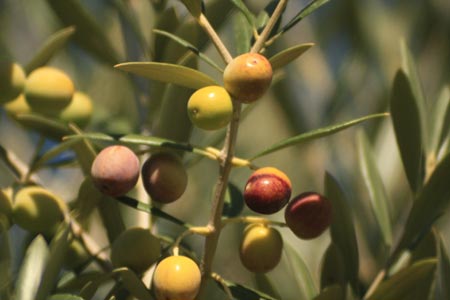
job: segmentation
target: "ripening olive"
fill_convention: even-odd
[[[160,152],[151,155],[144,164],[142,168],[142,179],[144,187],[146,191],[153,201],[164,203],[170,203],[180,198],[186,189],[188,180],[187,173],[180,158],[176,155],[168,152]]]
[[[280,233],[275,229],[264,224],[249,224],[244,231],[244,235],[240,247],[240,258],[242,263],[249,271],[257,273],[264,273],[271,270],[277,266],[281,259],[283,245],[283,241]]]
[[[46,115],[54,116],[59,114],[63,109],[69,105],[74,93],[74,85],[70,77],[60,70],[52,67],[41,67],[36,69],[30,73],[25,83],[24,93],[27,102],[33,111]]]
[[[18,97],[23,91],[26,79],[26,76],[24,71],[20,65],[16,63],[8,61],[0,62],[0,104],[3,104],[12,100]]]
[[[29,231],[51,235],[55,233],[58,226],[65,219],[65,214],[68,210],[66,203],[60,198],[51,192],[39,186],[28,186],[30,187],[25,187],[18,191],[14,198],[13,213],[13,221],[21,227]]]
[[[233,59],[226,67],[223,74],[224,86],[227,91],[238,101],[245,103],[250,103],[255,101],[262,97],[271,84],[273,71],[270,62],[263,55],[256,53],[245,53]]]
[[[193,124],[202,129],[207,130],[216,130],[222,128],[228,124],[232,117],[233,105],[229,94],[222,86],[208,86],[200,89],[193,93],[188,102],[188,115]]]
[[[26,100],[24,96],[24,94],[20,94],[20,95],[11,101],[7,102],[4,106],[4,108],[8,115],[12,116],[13,117],[18,114],[26,113],[30,113],[31,109]]]
[[[285,221],[288,226],[296,236],[302,239],[312,239],[317,237],[323,233],[328,228],[331,223],[332,217],[332,206],[330,201],[326,197],[314,192],[305,192],[292,199],[288,204],[285,210]]]
[[[122,267],[127,267],[139,274],[145,271],[153,264],[157,261],[161,254],[161,249],[159,239],[152,234],[149,229],[137,227],[133,227],[122,232],[114,241],[111,248],[111,259],[113,266],[117,268]]]
[[[124,195],[132,189],[137,183],[139,176],[139,168],[140,170],[139,160],[135,153],[127,147],[122,145],[113,145],[105,148],[96,156],[91,168],[91,173],[92,179],[95,185],[103,194],[115,197]]]
[[[161,261],[157,266],[154,272],[152,286],[155,292],[157,300],[193,300],[197,296],[201,282],[201,273],[197,264],[191,259],[185,256],[169,256]]]
[[[244,198],[245,202],[250,209],[258,213],[265,214],[272,214],[282,209],[288,202],[291,195],[291,184],[290,180],[284,172],[272,167],[265,167],[257,170],[252,174],[248,180],[244,190]]]
[[[91,118],[93,111],[93,106],[92,101],[90,97],[84,93],[77,91],[74,94],[72,99],[69,105],[63,109],[59,116],[61,120],[67,123],[75,123],[78,127],[83,128],[88,124]]]

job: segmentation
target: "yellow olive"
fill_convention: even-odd
[[[264,273],[269,271],[276,267],[280,261],[282,253],[283,241],[280,233],[275,229],[262,224],[251,224],[246,227],[240,248],[240,259],[244,266],[250,271],[257,273]]]
[[[263,55],[256,53],[245,53],[233,59],[226,67],[223,74],[224,86],[227,91],[238,101],[245,103],[251,103],[261,98],[270,86],[272,79],[273,72],[270,62]]]
[[[155,292],[157,300],[193,300],[197,296],[201,282],[201,273],[197,264],[191,259],[185,256],[171,256],[162,260],[157,266],[154,273],[152,286]]]
[[[51,192],[39,186],[28,186],[30,187],[25,187],[18,191],[14,198],[13,213],[13,221],[21,227],[29,231],[46,234],[53,234],[56,230],[58,226],[64,220],[64,216],[68,209],[66,203],[60,198]]]
[[[90,97],[84,93],[77,91],[74,94],[72,99],[69,105],[63,109],[59,116],[61,120],[67,123],[75,123],[78,127],[83,128],[88,124],[91,118],[93,111],[93,106],[92,101]]]
[[[9,227],[10,223],[11,223],[13,207],[11,198],[9,196],[6,192],[0,189],[0,216],[4,216],[4,220],[7,222],[6,226]]]
[[[193,124],[202,129],[207,130],[216,130],[222,128],[228,124],[232,117],[233,105],[229,94],[222,86],[208,86],[203,88],[202,88],[193,93],[188,102],[188,115]]]
[[[60,70],[52,67],[41,67],[30,73],[26,81],[24,92],[27,103],[28,103],[33,111],[46,115],[54,116],[59,114],[62,110],[70,104],[75,90],[74,85],[70,77]]]
[[[246,184],[244,191],[244,199],[248,207],[254,211],[263,214],[272,214],[282,209],[288,202],[291,195],[291,182],[287,175],[278,169],[271,167],[265,167],[257,170],[251,175]]]
[[[112,244],[111,253],[111,260],[114,267],[128,267],[137,273],[141,273],[145,271],[153,264],[157,261],[161,254],[161,249],[159,239],[152,234],[149,229],[134,227],[126,230],[121,233]]]
[[[312,239],[319,236],[330,226],[332,219],[332,205],[328,198],[315,192],[305,192],[292,199],[288,204],[285,210],[285,221],[288,226],[296,236],[302,239]]]
[[[142,180],[146,191],[153,201],[164,203],[170,203],[180,198],[186,189],[188,180],[187,173],[179,157],[176,155],[169,152],[160,152],[151,155],[144,164],[142,168]]]
[[[139,176],[140,167],[138,158],[134,152],[126,146],[118,145],[113,145],[105,148],[96,156],[91,168],[91,173],[92,179],[96,187],[104,194],[115,197],[124,195],[132,189],[137,183]]]
[[[20,93],[22,93],[25,84],[26,76],[24,71],[20,65],[13,62],[5,61],[0,63],[0,104],[3,104],[12,100],[19,96]]]
[[[18,114],[26,113],[30,113],[31,109],[26,100],[24,96],[24,94],[21,94],[13,100],[9,102],[7,102],[4,106],[4,108],[8,115],[13,116],[13,117]]]

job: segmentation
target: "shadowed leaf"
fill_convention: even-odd
[[[12,290],[13,278],[11,270],[12,264],[11,246],[9,234],[7,228],[9,225],[9,221],[7,220],[5,215],[0,214],[0,284],[0,299],[8,300],[12,298]]]
[[[231,282],[223,279],[223,283],[228,287],[232,294],[236,299],[243,300],[278,300],[266,294],[249,287],[236,283]],[[217,283],[220,288],[223,289],[222,285],[218,283]]]
[[[430,129],[431,134],[430,139],[431,146],[431,150],[437,154],[445,139],[449,135],[450,121],[450,88],[446,85],[441,91],[432,113],[432,118],[430,119],[434,121],[430,124],[432,128]]]
[[[68,294],[56,294],[51,296],[46,300],[84,300],[84,299],[76,295]]]
[[[321,293],[312,299],[315,300],[339,300],[340,295],[342,295],[343,294],[343,290],[341,286],[337,285],[333,285],[325,288],[325,289],[320,292]]]
[[[437,294],[441,297],[437,299],[450,299],[450,285],[448,284],[450,281],[450,262],[449,253],[444,243],[443,237],[439,236],[438,260],[438,270],[436,284]]]
[[[231,1],[242,14],[245,18],[247,21],[249,25],[253,26],[255,21],[255,17],[251,11],[248,8],[245,3],[241,0],[231,0]]]
[[[200,0],[181,0],[191,14],[196,18],[198,18],[202,12],[202,1]]]
[[[321,264],[321,290],[322,290],[329,286],[338,285],[341,287],[345,287],[348,281],[346,274],[346,267],[343,254],[337,245],[331,243],[328,247],[324,254]],[[344,290],[342,289],[340,295],[336,294],[335,297],[336,300],[340,299],[344,300]]]

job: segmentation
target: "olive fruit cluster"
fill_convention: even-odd
[[[264,224],[259,224],[255,223],[249,225],[245,228],[240,246],[240,259],[242,263],[249,271],[257,273],[264,273],[271,270],[277,266],[281,259],[283,245],[283,241],[280,233],[275,229]]]
[[[91,173],[92,179],[95,185],[103,194],[115,197],[122,196],[129,192],[137,183],[140,173],[140,166],[139,159],[133,151],[127,147],[122,145],[113,145],[107,147],[100,151],[94,160],[91,169]],[[144,163],[141,171],[143,184],[146,191],[152,199],[154,201],[162,203],[170,203],[180,198],[187,186],[188,178],[187,173],[179,157],[173,153],[167,152],[159,152],[151,155]]]
[[[244,190],[244,200],[247,206],[252,210],[261,214],[273,214],[285,207],[285,216],[286,224],[297,237],[304,239],[310,239],[315,238],[322,234],[331,224],[332,214],[332,209],[331,202],[324,196],[314,192],[309,192],[303,193],[295,197],[290,201],[292,187],[289,178],[281,171],[272,167],[265,167],[257,170],[252,174],[248,180]]]
[[[194,300],[199,291],[201,282],[201,273],[197,264],[191,259],[185,256],[179,255],[174,256],[170,256],[159,262],[155,269],[152,280],[152,287],[155,292],[156,300]]]

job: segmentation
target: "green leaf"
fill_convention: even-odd
[[[70,26],[60,30],[50,36],[37,52],[30,62],[25,66],[25,70],[27,74],[31,73],[35,69],[40,67],[46,65],[49,60],[61,49],[63,48],[69,39],[75,32],[75,26]]]
[[[273,284],[270,279],[266,274],[262,273],[255,273],[255,279],[257,287],[258,290],[266,294],[272,295],[276,298],[281,299],[281,297],[278,292],[276,288]]]
[[[84,300],[84,299],[76,295],[68,294],[56,294],[51,296],[46,300]]]
[[[12,298],[12,291],[13,279],[11,269],[12,265],[11,246],[8,230],[9,225],[9,221],[5,215],[0,214],[0,284],[0,299],[8,300]]]
[[[337,285],[334,285],[326,287],[324,290],[323,289],[320,293],[320,294],[313,298],[313,300],[334,300],[339,299],[340,295],[342,295],[343,291],[343,289],[341,286]]]
[[[307,297],[307,299],[311,299],[318,294],[318,289],[313,279],[312,275],[307,266],[305,262],[301,257],[297,251],[288,243],[284,243],[284,250],[287,256],[289,261],[293,267],[295,276],[297,281],[303,288]]]
[[[307,16],[323,5],[329,1],[330,0],[313,0],[295,16],[285,25],[282,28],[280,32],[283,33],[287,32],[290,29],[298,23]]]
[[[428,124],[428,112],[423,91],[417,70],[415,62],[409,49],[404,40],[402,40],[401,45],[402,65],[402,69],[405,73],[409,80],[411,90],[414,96],[413,98],[416,103],[416,108],[417,106],[421,130],[422,146],[427,150],[431,150],[425,147],[429,147]]]
[[[443,237],[439,236],[438,260],[438,268],[436,284],[437,293],[440,297],[436,299],[450,299],[450,285],[447,283],[450,282],[450,262],[449,253],[444,243]]]
[[[223,283],[230,289],[232,296],[240,300],[273,300],[277,300],[277,299],[270,296],[247,286],[236,283],[223,279]],[[222,285],[219,283],[217,283],[220,288],[223,289]]]
[[[330,233],[332,241],[339,249],[343,256],[347,281],[351,284],[355,292],[358,292],[359,278],[358,280],[359,268],[359,254],[353,218],[352,208],[348,200],[346,195],[341,187],[334,177],[330,174],[326,172],[324,181],[325,183],[325,196],[331,201],[333,209],[332,222],[330,226]],[[344,288],[345,284],[341,287]]]
[[[89,283],[100,277],[103,274],[99,271],[88,271],[80,274],[70,273],[66,273],[62,278],[58,284],[56,291],[59,293],[73,293],[78,292],[85,286]]]
[[[140,278],[132,271],[127,268],[121,268],[113,271],[113,273],[118,274],[119,274],[125,287],[130,293],[131,295],[140,300],[144,300],[151,299],[151,296],[149,291],[145,286]]]
[[[153,62],[130,62],[116,65],[115,67],[121,70],[145,77],[149,79],[163,82],[176,84],[193,89],[197,89],[211,85],[218,85],[212,78],[205,74],[194,69],[174,64]]]
[[[41,275],[49,258],[49,250],[45,239],[40,235],[38,235],[29,246],[25,254],[25,258],[21,266],[16,284],[15,294],[15,299],[20,300],[34,300],[41,281]]]
[[[420,300],[427,299],[434,276],[437,260],[433,258],[420,261],[407,268],[400,271],[381,283],[368,300]]]
[[[35,114],[16,114],[16,120],[22,125],[28,129],[33,130],[47,137],[55,140],[59,140],[65,135],[69,134],[69,128],[64,124],[54,119]]]
[[[269,60],[274,70],[283,67],[296,59],[304,53],[315,44],[313,43],[307,43],[303,44],[300,44],[286,49],[282,51],[281,51],[270,58]]]
[[[194,45],[187,41],[177,36],[166,31],[155,29],[152,31],[157,34],[165,36],[169,38],[178,43],[192,52],[205,62],[220,72],[223,73],[223,69],[217,65],[214,61],[204,54],[197,48]]]
[[[3,168],[2,172],[4,175],[5,171],[4,173],[3,165],[8,168],[7,169],[8,173],[10,173],[15,179],[20,180],[21,176],[21,172],[19,167],[17,166],[15,161],[11,155],[10,151],[6,150],[1,144],[0,147],[0,163],[1,161],[0,168]]]
[[[416,192],[422,187],[424,165],[423,161],[424,153],[424,148],[422,144],[421,131],[421,125],[419,110],[407,76],[402,70],[398,70],[393,83],[390,103],[390,107],[395,134],[407,178],[412,191]]]
[[[321,264],[321,291],[328,286],[338,285],[342,287],[345,287],[348,281],[346,274],[346,267],[343,254],[338,246],[332,242],[328,247],[325,252]],[[342,288],[340,295],[335,295],[337,300],[344,300],[344,291]]]
[[[200,0],[181,0],[193,17],[198,18],[199,18],[202,12],[202,1]]]
[[[414,202],[405,225],[403,234],[392,256],[394,258],[405,248],[413,248],[429,230],[432,225],[447,209],[450,201],[450,190],[448,187],[448,178],[450,178],[450,155],[448,154],[438,165]]]
[[[72,139],[60,143],[46,152],[35,161],[33,163],[30,167],[29,173],[35,172],[40,169],[43,168],[48,161],[56,157],[62,153],[72,148],[78,141],[74,139]]]
[[[237,55],[249,52],[251,46],[251,42],[253,35],[252,27],[246,22],[245,17],[241,14],[237,14],[233,16],[233,28],[235,47]]]
[[[250,159],[251,161],[255,159],[274,152],[290,146],[299,144],[316,139],[327,136],[331,135],[347,128],[351,127],[368,120],[376,118],[385,117],[390,114],[384,113],[380,113],[378,114],[374,114],[363,117],[342,123],[321,128],[308,132],[286,139],[277,143],[273,145],[267,149],[258,153],[251,158]]]
[[[392,229],[388,206],[388,200],[384,185],[380,175],[372,149],[367,137],[363,130],[359,130],[357,136],[357,141],[359,161],[360,168],[364,182],[368,191],[372,209],[380,227],[386,250],[392,246],[393,237],[392,236]]]
[[[255,17],[253,13],[249,10],[245,3],[241,0],[231,0],[231,1],[241,13],[245,18],[250,26],[254,26],[255,21]]]
[[[168,32],[175,32],[177,28],[179,28],[180,23],[179,18],[176,12],[174,7],[171,6],[158,15],[158,18],[154,27],[154,28]],[[154,61],[161,61],[164,56],[169,40],[163,37],[158,35],[154,35],[153,41],[154,49],[153,48],[154,56]]]
[[[63,1],[57,0],[47,0],[47,2],[65,26],[76,26],[76,31],[73,37],[76,42],[95,57],[108,64],[117,64],[120,60],[117,52],[103,30],[103,29],[97,22],[95,16],[89,13],[79,0],[67,0]]]
[[[59,229],[57,233],[53,238],[50,245],[49,259],[48,260],[41,278],[41,283],[38,290],[36,294],[35,300],[45,300],[50,294],[53,289],[56,285],[57,279],[62,267],[63,261],[67,252],[69,244],[69,235],[71,231],[69,224],[63,224]]]
[[[431,149],[434,153],[438,153],[446,137],[448,136],[449,132],[448,128],[450,127],[450,90],[449,86],[445,86],[441,91],[438,98],[433,110],[431,120],[434,120],[431,124],[431,135],[430,137]]]

